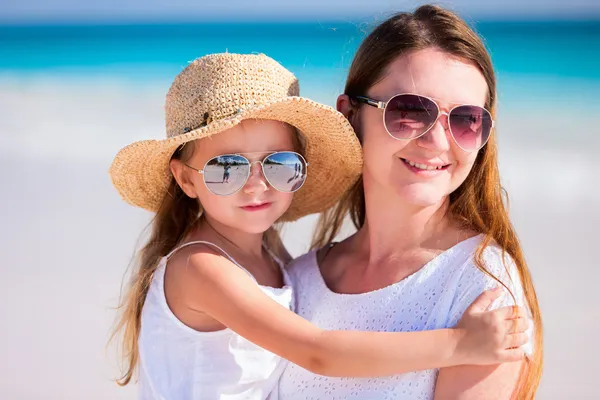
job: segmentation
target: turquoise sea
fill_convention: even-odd
[[[360,41],[378,21],[364,22],[249,23],[158,24],[122,25],[92,25],[0,26],[0,74],[112,75],[135,81],[151,79],[171,79],[188,61],[208,53],[219,52],[260,52],[268,54],[292,70],[308,85],[323,85],[331,82],[322,78],[334,78],[335,82],[343,82],[344,74]],[[596,84],[600,81],[600,21],[485,22],[472,23],[475,28],[484,38],[493,58],[499,77],[538,77],[553,82],[560,79],[586,81]]]

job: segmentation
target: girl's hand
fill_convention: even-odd
[[[455,329],[459,337],[455,355],[461,364],[482,365],[488,365],[523,360],[524,352],[520,347],[528,342],[529,338],[526,332],[531,324],[529,319],[525,317],[526,313],[522,307],[510,306],[488,311],[489,306],[498,298],[504,289],[500,287],[482,293],[465,312]]]

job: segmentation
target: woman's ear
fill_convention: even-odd
[[[336,105],[337,110],[343,114],[348,120],[354,129],[356,135],[360,141],[361,137],[359,127],[360,124],[358,118],[358,110],[348,95],[343,94],[338,96],[337,100]]]
[[[350,99],[348,95],[344,94],[340,94],[337,99],[336,106],[337,110],[343,114],[351,123],[351,119],[354,113],[354,108]]]
[[[169,165],[171,172],[177,183],[186,195],[191,198],[197,198],[197,196],[194,185],[191,179],[190,180],[190,175],[186,169],[190,169],[189,173],[190,172],[195,173],[190,168],[184,165],[181,161],[176,159],[171,159]]]

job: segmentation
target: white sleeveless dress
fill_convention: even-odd
[[[314,251],[295,260],[288,268],[295,289],[297,313],[323,329],[337,330],[387,331],[392,332],[428,330],[455,326],[468,306],[486,289],[497,286],[496,282],[478,269],[474,263],[473,256],[483,236],[477,236],[461,242],[434,259],[418,271],[401,281],[378,290],[360,294],[341,294],[333,292],[327,287],[319,269]],[[321,399],[335,400],[358,399],[389,399],[422,400],[433,399],[438,370],[434,369],[378,378],[335,378],[316,375],[290,362],[284,372],[279,385],[279,396],[280,400]],[[524,305],[523,292],[514,262],[508,256],[503,260],[501,250],[494,246],[487,246],[483,255],[484,262],[490,272],[503,281],[513,292],[519,305]],[[511,296],[504,296],[493,307],[513,304]],[[531,344],[525,351],[531,352]]]
[[[210,242],[197,241],[184,244],[162,259],[155,273],[143,307],[139,340],[139,378],[140,384],[139,398],[145,400],[155,399],[174,400],[184,399],[259,400],[276,398],[277,381],[287,362],[274,354],[252,343],[229,329],[213,332],[199,332],[183,324],[171,311],[166,301],[164,289],[164,278],[167,261],[174,252],[184,247],[194,244],[202,244],[216,248],[234,263],[249,273],[222,249]],[[259,285],[262,291],[275,301],[290,310],[293,302],[293,295],[289,277],[280,261],[270,254],[282,269],[285,286],[281,288],[273,288]]]

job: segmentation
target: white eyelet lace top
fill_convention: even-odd
[[[399,282],[375,291],[359,294],[340,294],[333,292],[326,286],[317,264],[316,252],[309,253],[296,260],[287,268],[295,285],[296,301],[296,312],[323,329],[340,330],[391,331],[418,331],[452,327],[456,325],[466,308],[486,289],[497,286],[496,282],[478,269],[473,260],[474,253],[483,236],[476,236],[460,243],[435,258],[414,274]],[[421,400],[432,399],[438,370],[429,370],[379,378],[334,378],[316,375],[290,362],[284,372],[279,387],[280,400],[319,399],[337,400],[356,399],[400,399]],[[513,261],[506,256],[504,264],[501,250],[494,246],[489,246],[484,250],[483,259],[488,270],[503,281],[513,292],[519,304],[524,304],[522,287]],[[512,304],[512,298],[508,295],[497,301],[494,307]]]
[[[277,386],[277,382],[287,362],[274,354],[250,342],[229,329],[213,332],[199,332],[183,324],[171,311],[167,304],[164,291],[164,277],[167,260],[175,251],[193,244],[201,244],[215,247],[240,268],[246,270],[223,250],[211,242],[196,241],[184,244],[162,259],[156,271],[144,304],[142,314],[141,331],[139,339],[140,366],[140,385],[139,398],[145,400],[149,399],[174,400],[184,399],[265,400]],[[282,268],[285,286],[281,288],[260,286],[263,292],[283,306],[291,309],[293,300],[289,277],[278,259],[271,254],[273,258]],[[273,394],[270,400],[277,395]]]

